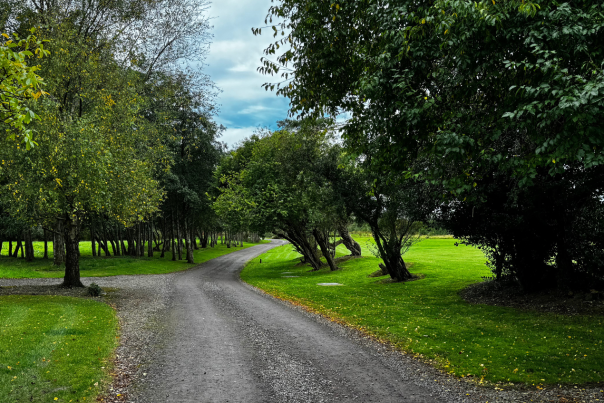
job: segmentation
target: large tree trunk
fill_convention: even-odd
[[[55,226],[55,230],[53,240],[53,264],[57,266],[61,265],[65,260],[64,232],[63,226],[63,221],[60,219],[58,219]]]
[[[396,242],[399,240],[394,238],[397,234],[393,234],[387,238],[382,236],[380,230],[377,228],[372,228],[373,235],[380,255],[384,263],[384,266],[393,281],[399,282],[408,280],[413,277],[406,267],[406,265],[400,253],[401,248],[400,243]]]
[[[305,228],[298,228],[290,227],[286,233],[280,235],[289,241],[303,257],[305,263],[309,263],[313,270],[318,270],[322,264],[315,247],[311,245],[308,239]]]
[[[79,257],[79,237],[80,233],[79,220],[75,217],[66,215],[64,226],[64,237],[66,248],[66,263],[64,280],[62,286],[70,288],[75,287],[84,287],[80,280]]]
[[[361,256],[361,246],[351,237],[345,224],[340,222],[337,227],[337,230],[346,248],[351,252],[351,256]]]
[[[25,254],[26,261],[30,262],[34,260],[34,251],[32,238],[30,229],[26,229],[23,233],[24,242]]]
[[[326,259],[327,263],[329,265],[331,272],[339,269],[336,264],[328,246],[328,239],[323,232],[315,228],[313,230],[313,235],[319,246],[323,255]]]

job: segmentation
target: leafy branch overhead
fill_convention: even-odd
[[[41,58],[49,55],[49,51],[44,48],[43,40],[39,40],[34,34],[36,29],[32,28],[27,38],[21,39],[15,33],[12,38],[7,33],[2,34],[3,40],[0,47],[0,118],[7,126],[7,135],[9,139],[14,140],[19,136],[29,150],[34,144],[32,129],[26,127],[33,119],[40,119],[33,110],[29,108],[28,101],[36,100],[46,93],[42,90],[43,80],[36,72],[40,70],[40,66],[35,66],[28,65],[28,61],[34,57]]]

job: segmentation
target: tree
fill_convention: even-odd
[[[232,156],[223,163],[218,171],[223,184],[220,195],[215,202],[215,207],[222,217],[235,217],[238,221],[243,217],[250,217],[249,226],[259,232],[273,231],[289,240],[313,269],[319,269],[322,265],[320,258],[322,253],[332,271],[337,269],[326,234],[338,217],[336,200],[330,184],[320,174],[319,165],[330,146],[329,137],[322,132],[305,127],[295,133],[284,129],[261,136],[257,135],[245,142]]]

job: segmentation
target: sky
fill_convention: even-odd
[[[267,81],[275,81],[275,77],[261,75],[256,70],[261,64],[260,59],[263,55],[263,50],[273,39],[268,30],[263,30],[263,35],[257,37],[252,34],[251,27],[265,27],[264,20],[271,5],[270,0],[214,0],[208,11],[211,19],[213,38],[206,61],[205,71],[222,91],[217,98],[221,109],[216,118],[216,122],[228,128],[219,140],[225,142],[231,148],[239,141],[252,134],[257,127],[266,127],[276,130],[276,122],[286,118],[289,106],[289,100],[270,91],[266,91],[260,86]]]

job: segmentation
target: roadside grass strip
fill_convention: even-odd
[[[93,300],[54,296],[32,296],[15,295],[0,297],[0,402],[75,402],[94,401],[99,394],[104,391],[111,379],[109,375],[111,354],[117,345],[118,323],[113,309],[107,305]]]
[[[468,304],[458,294],[468,285],[481,281],[481,277],[491,275],[485,264],[485,258],[480,250],[462,245],[455,247],[455,239],[424,239],[413,247],[404,257],[412,273],[425,275],[422,279],[405,283],[387,282],[388,276],[375,278],[367,276],[376,271],[381,260],[370,256],[339,263],[342,270],[331,272],[326,268],[312,273],[307,265],[300,265],[299,255],[288,245],[273,249],[249,262],[241,274],[243,280],[275,296],[305,306],[334,320],[345,323],[417,357],[430,362],[442,370],[460,377],[468,377],[479,383],[524,383],[538,388],[542,385],[600,383],[604,380],[604,329],[602,317],[581,315],[570,316],[519,310],[513,308]],[[318,287],[317,283],[341,283],[336,287]],[[367,239],[357,239],[367,255]],[[284,278],[282,272],[290,272],[292,277]],[[338,256],[345,251],[338,249]]]
[[[235,251],[253,246],[258,244],[244,242],[244,246],[227,248],[226,245],[217,245],[213,248],[201,248],[194,251],[195,264],[188,264],[184,260],[171,261],[171,252],[166,252],[164,258],[159,257],[161,252],[154,251],[154,258],[141,257],[137,258],[126,256],[96,257],[92,257],[91,242],[80,242],[80,271],[82,277],[101,277],[121,275],[156,274],[164,274],[188,269],[212,259]],[[64,266],[53,266],[52,242],[49,242],[49,260],[43,259],[43,242],[34,242],[35,258],[33,262],[27,262],[23,259],[6,257],[7,249],[6,242],[0,260],[0,278],[62,278],[64,274]],[[183,259],[187,253],[183,251]],[[269,241],[260,241],[264,243]]]

